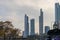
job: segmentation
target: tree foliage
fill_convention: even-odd
[[[19,31],[20,33],[19,29],[14,29],[14,27],[10,21],[4,21],[6,22],[0,21],[0,37],[6,36],[10,36],[8,35],[13,36],[14,36],[18,35],[19,37]]]

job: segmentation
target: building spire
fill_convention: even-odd
[[[40,12],[40,16],[43,15],[43,12],[41,7]]]

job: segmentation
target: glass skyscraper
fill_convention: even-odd
[[[40,13],[39,20],[39,34],[43,34],[43,13],[42,9],[40,9]]]
[[[60,29],[60,7],[59,3],[55,3],[55,22],[59,24],[58,28]]]
[[[27,37],[29,34],[29,24],[28,20],[29,22],[28,17],[25,13],[25,20],[24,18],[25,23],[24,21],[25,25],[24,30],[24,37]]]
[[[35,33],[35,21],[36,20],[32,19],[30,21],[31,26],[30,24],[30,35],[34,35]]]
[[[55,22],[59,22],[60,20],[60,7],[59,3],[55,3]]]

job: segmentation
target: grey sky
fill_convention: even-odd
[[[2,21],[8,20],[12,21],[13,25],[17,28],[21,29],[25,29],[23,28],[24,26],[24,16],[26,13],[29,17],[29,19],[34,18],[35,18],[36,23],[35,21],[36,25],[35,28],[36,26],[36,32],[38,32],[39,27],[38,23],[39,25],[39,19],[38,19],[40,14],[39,10],[40,12],[40,8],[42,8],[44,13],[44,25],[46,25],[51,26],[51,22],[55,21],[54,20],[54,6],[55,2],[58,2],[60,0],[56,1],[58,0],[0,0],[0,20],[4,20]]]

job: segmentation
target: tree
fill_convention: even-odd
[[[10,34],[10,36],[19,36],[20,30],[18,29],[14,29],[14,27],[10,21],[4,21],[6,22],[1,21],[0,24],[0,37],[6,36],[7,38]]]

